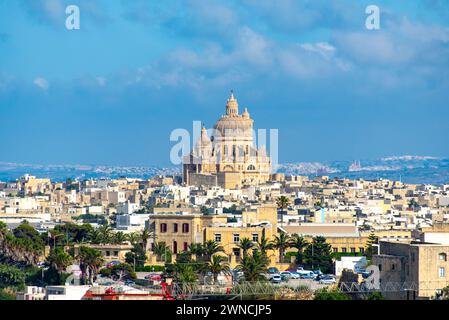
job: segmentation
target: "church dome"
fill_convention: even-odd
[[[239,114],[238,109],[238,103],[231,91],[231,97],[227,100],[226,109],[226,113],[218,120],[214,126],[214,129],[218,131],[221,136],[236,136],[240,135],[245,136],[252,135],[253,121],[250,116],[246,108],[242,115]]]

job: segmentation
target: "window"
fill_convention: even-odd
[[[258,233],[253,233],[252,236],[252,241],[254,242],[258,242],[259,238],[259,237]]]
[[[234,233],[233,238],[234,243],[239,243],[240,241],[240,234],[235,234]]]
[[[161,223],[160,226],[160,232],[162,233],[166,233],[167,231],[167,224],[165,223]]]
[[[183,244],[183,250],[186,251],[188,250],[188,244],[189,243],[185,242]]]
[[[353,247],[351,247],[350,250],[351,253],[355,253],[356,251],[357,250]]]
[[[360,247],[359,250],[359,252],[363,254],[365,252],[365,248],[364,247]]]
[[[440,278],[445,277],[445,268],[443,267],[439,267],[439,276]]]
[[[184,233],[188,233],[189,231],[189,224],[187,223],[183,223],[182,226],[182,232]]]
[[[336,247],[332,248],[332,249],[334,253],[338,253],[338,248],[334,248]]]
[[[110,256],[110,251],[106,251],[106,256]]]
[[[444,253],[440,253],[439,256],[439,260],[442,261],[447,261],[447,255]]]
[[[173,232],[176,233],[178,232],[178,223],[174,223],[173,226]]]
[[[222,240],[221,235],[222,234],[217,233],[216,235],[215,233],[215,242],[221,242],[221,238]]]
[[[380,263],[378,266],[379,271],[382,271],[382,266]]]
[[[391,270],[395,270],[396,268],[395,264],[392,264],[391,266]]]
[[[176,254],[177,254],[177,249],[178,251],[177,245],[177,241],[173,241],[173,253]]]
[[[342,248],[342,253],[346,253],[347,252],[347,248],[345,247]]]
[[[251,170],[251,171],[255,170],[255,166],[251,164],[251,166],[250,164],[247,168],[247,170]]]

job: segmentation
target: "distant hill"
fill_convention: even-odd
[[[318,175],[327,175],[331,177],[344,177],[354,179],[360,178],[369,179],[377,179],[382,178],[394,180],[401,180],[406,183],[449,184],[449,159],[426,156],[391,156],[379,159],[371,160],[358,159],[354,161],[301,162],[280,164],[277,171],[291,175],[307,175],[311,177]],[[132,166],[103,166],[81,165],[43,165],[0,162],[0,181],[14,180],[27,173],[41,177],[48,177],[56,181],[62,181],[68,178],[86,179],[91,178],[115,178],[123,176],[145,179],[160,175],[181,175],[182,167]]]

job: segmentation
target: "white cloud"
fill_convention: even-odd
[[[41,77],[37,77],[39,78],[34,79],[33,83],[38,87],[41,89],[45,91],[49,89],[49,84],[47,80]]]

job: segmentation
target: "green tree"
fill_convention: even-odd
[[[154,234],[153,230],[145,228],[140,235],[140,238],[142,242],[142,246],[144,251],[147,251],[148,242],[154,235]]]
[[[332,256],[331,245],[327,243],[325,238],[321,236],[316,236],[318,237],[314,237],[311,243],[309,243],[304,253],[304,262],[313,269],[318,268],[324,273],[328,273],[332,272],[333,266]]]
[[[114,233],[112,237],[111,235],[111,240],[113,244],[117,244],[120,245],[128,241],[128,236],[122,232],[121,231]]]
[[[272,243],[273,248],[275,248],[279,250],[279,262],[283,262],[285,253],[285,251],[289,246],[290,237],[286,233],[282,232],[277,236],[274,236]]]
[[[293,248],[297,249],[296,263],[300,266],[303,262],[303,253],[304,249],[308,246],[308,242],[304,239],[304,237],[297,234],[293,234],[290,238],[289,245],[292,249]]]
[[[129,234],[128,235],[128,241],[133,245],[140,243],[141,239],[141,237],[140,233],[136,232],[134,232]]]
[[[257,244],[257,248],[263,255],[267,256],[267,252],[273,248],[272,243],[266,238],[264,234],[263,234]]]
[[[53,268],[60,274],[71,264],[73,260],[72,256],[68,254],[60,247],[59,247],[52,250],[46,260],[46,264],[51,268]]]
[[[7,229],[6,224],[0,222],[0,263],[19,266],[22,267],[36,265],[43,251],[44,246],[42,238],[40,236],[34,228],[26,223],[21,224],[16,231],[16,235]]]
[[[0,288],[2,289],[6,288],[23,289],[25,285],[25,273],[21,270],[20,269],[13,266],[4,265],[0,265]]]
[[[182,264],[174,263],[173,266],[174,271],[175,279],[179,284],[191,284],[195,283],[198,279],[198,277],[197,273],[194,268],[191,264]]]
[[[230,264],[226,261],[228,260],[226,257],[216,254],[214,255],[213,255],[207,266],[207,268],[213,275],[213,281],[215,285],[217,282],[218,276],[220,273],[229,274],[231,273],[229,265]]]
[[[79,246],[79,252],[77,257],[80,262],[80,267],[83,274],[84,279],[88,281],[88,283],[92,284],[97,274],[99,269],[103,263],[104,259],[100,251],[86,246]]]
[[[245,237],[241,239],[239,245],[238,243],[238,247],[242,250],[243,254],[243,257],[245,257],[248,255],[248,251],[255,246],[254,245],[254,244],[249,238]]]
[[[146,253],[143,249],[139,244],[135,244],[129,253],[128,251],[125,255],[125,262],[133,266],[135,270],[137,269],[139,270],[143,268],[145,264],[147,258]]]
[[[88,238],[90,232],[91,233],[93,229],[92,225],[88,224],[84,224],[80,225],[72,223],[64,223],[66,224],[56,225],[53,230],[57,234],[62,234],[65,236],[56,238],[56,245],[79,243],[87,242]]]
[[[210,261],[211,257],[215,254],[220,252],[224,252],[225,251],[223,247],[213,240],[208,240],[203,244],[203,248],[206,261]]]
[[[250,282],[261,281],[267,280],[264,275],[266,271],[269,261],[266,255],[262,254],[259,250],[253,250],[252,255],[249,255],[243,258],[241,263],[235,268],[243,273],[245,280]]]
[[[109,244],[113,242],[113,237],[112,228],[108,225],[103,225],[99,227],[98,228],[98,229],[100,244]]]
[[[120,263],[109,268],[105,268],[100,271],[100,274],[111,277],[113,279],[117,281],[129,280],[133,280],[137,278],[132,266],[126,263]]]
[[[191,243],[188,248],[188,252],[192,255],[194,255],[198,258],[196,259],[200,259],[203,257],[204,253],[204,248],[202,244],[198,243]]]
[[[283,225],[285,210],[286,209],[287,209],[290,203],[289,199],[285,196],[281,196],[276,199],[276,203],[277,207],[281,214],[281,225]]]
[[[164,261],[166,261],[166,256],[169,251],[170,253],[170,248],[164,243],[166,242],[157,242],[156,244],[155,242],[153,249],[153,253],[157,256],[157,260],[160,261],[162,261],[164,256]]]
[[[367,246],[365,250],[365,254],[366,254],[368,260],[371,260],[373,255],[376,254],[377,254],[377,248],[374,246],[379,243],[378,242],[379,239],[378,238],[373,232],[371,232],[368,238],[367,242]]]

